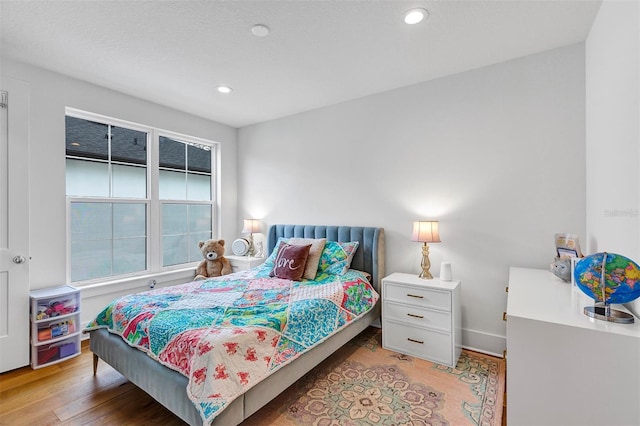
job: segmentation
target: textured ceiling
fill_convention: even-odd
[[[472,69],[585,40],[601,1],[578,0],[436,1],[373,0],[151,1],[0,1],[0,47],[2,55],[14,60],[31,64],[236,127],[257,123]],[[420,5],[430,11],[430,17],[419,25],[409,26],[402,22],[402,12]],[[249,31],[254,24],[264,24],[271,28],[270,36],[259,38]],[[232,86],[235,90],[227,96],[214,90],[220,84]]]

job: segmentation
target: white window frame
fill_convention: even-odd
[[[156,269],[164,270],[181,269],[188,265],[195,267],[200,261],[196,261],[186,264],[173,265],[164,267],[162,265],[163,244],[161,235],[162,225],[162,220],[161,216],[163,204],[174,204],[205,205],[210,204],[212,207],[211,217],[212,221],[211,227],[212,231],[212,239],[216,234],[216,226],[218,214],[217,182],[219,177],[219,168],[217,160],[217,144],[211,142],[201,138],[188,136],[165,130],[158,129],[154,135],[154,143],[159,144],[159,139],[161,136],[176,140],[180,142],[191,143],[210,146],[212,151],[211,162],[212,171],[211,190],[211,197],[210,201],[160,199],[159,196],[159,149],[155,149],[151,150],[155,156],[154,161],[153,174],[151,179],[152,185],[152,212],[155,212],[155,223],[157,224],[158,234],[156,235],[159,252],[154,258]]]
[[[146,249],[147,254],[146,265],[146,270],[133,273],[72,282],[74,286],[87,287],[141,280],[149,280],[153,287],[155,282],[153,278],[163,275],[176,276],[175,272],[186,271],[192,271],[200,261],[162,267],[163,248],[162,243],[162,219],[161,215],[163,203],[171,203],[211,205],[211,222],[212,237],[216,235],[219,215],[218,184],[220,177],[220,166],[218,161],[219,143],[201,138],[143,125],[102,115],[67,107],[64,115],[119,127],[122,127],[147,133],[147,147],[151,147],[147,152],[147,179],[146,198],[94,197],[84,197],[66,196],[66,235],[67,247],[66,276],[67,282],[71,283],[71,236],[70,215],[72,202],[90,202],[121,203],[144,202],[147,207],[147,217],[146,230],[147,234]],[[181,200],[159,200],[159,140],[160,136],[171,138],[181,142],[205,145],[211,147],[211,201]]]

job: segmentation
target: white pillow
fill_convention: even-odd
[[[311,280],[315,279],[323,250],[326,243],[326,238],[317,239],[305,238],[289,238],[288,243],[292,245],[306,245],[311,244],[311,246],[308,257],[303,278]]]

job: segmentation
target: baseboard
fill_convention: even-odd
[[[506,337],[470,329],[462,329],[462,344],[463,348],[474,351],[494,356],[501,357],[503,356],[503,352],[506,348]]]

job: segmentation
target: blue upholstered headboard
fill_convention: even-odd
[[[373,227],[333,226],[301,225],[273,225],[269,228],[267,245],[269,255],[280,237],[289,238],[325,238],[330,241],[347,242],[358,241],[359,245],[351,264],[351,268],[369,272],[372,276],[372,283],[376,289],[380,291],[380,281],[384,276],[384,229]]]

